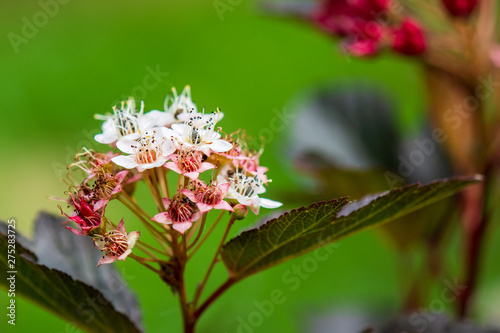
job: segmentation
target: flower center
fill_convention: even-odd
[[[190,137],[192,145],[193,144],[200,144],[202,140],[201,141],[201,136],[199,130],[195,128],[194,127],[191,131]]]
[[[171,220],[175,223],[189,222],[195,213],[193,206],[194,205],[188,198],[185,197],[181,198],[173,199],[170,205],[167,212]]]
[[[138,117],[125,111],[119,110],[115,108],[114,110],[114,114],[113,118],[115,126],[120,136],[125,136],[134,133],[139,130],[138,121]]]
[[[118,183],[117,179],[113,176],[102,173],[98,173],[94,184],[94,195],[98,198],[100,199],[109,197],[118,184]]]
[[[209,142],[214,138],[215,134],[216,113],[215,112],[209,117],[202,115],[194,113],[194,110],[189,111],[190,116],[188,121],[184,123],[188,126],[186,138],[189,143],[196,145]]]
[[[103,249],[107,255],[120,256],[126,252],[128,248],[128,241],[126,236],[120,232],[116,230],[112,230],[103,235],[100,240],[104,243]]]
[[[189,149],[183,151],[178,155],[177,162],[178,167],[184,172],[194,172],[198,170],[201,166],[203,157],[201,152],[199,151]]]
[[[263,183],[259,180],[257,176],[253,177],[248,177],[240,173],[235,173],[232,186],[234,190],[242,196],[249,197],[253,196]]]
[[[196,199],[200,202],[208,205],[212,205],[212,206],[217,204],[222,200],[222,196],[223,194],[221,189],[215,186],[210,186],[196,194]]]
[[[138,142],[138,146],[136,147],[134,156],[135,160],[138,164],[147,164],[155,162],[161,154],[160,142],[152,136],[147,135],[140,138]]]

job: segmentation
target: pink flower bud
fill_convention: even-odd
[[[234,211],[233,216],[236,220],[242,220],[248,215],[248,211],[247,206],[246,206],[242,204],[238,204],[233,207]]]
[[[398,52],[407,55],[418,55],[424,53],[426,50],[426,42],[423,31],[419,24],[417,22],[410,19],[404,19],[400,27],[393,30],[394,37],[393,44],[393,49]]]
[[[446,8],[451,15],[458,17],[466,17],[470,15],[471,13],[475,8],[477,4],[478,0],[442,0],[443,3]]]

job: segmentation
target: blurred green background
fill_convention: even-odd
[[[260,129],[267,127],[274,115],[273,110],[291,110],[289,101],[304,89],[326,82],[372,82],[391,94],[399,110],[398,119],[402,129],[411,134],[418,126],[425,103],[418,65],[405,59],[389,55],[372,60],[347,59],[338,52],[332,40],[306,25],[299,22],[271,17],[259,10],[259,3],[246,0],[235,6],[228,4],[232,9],[219,16],[212,1],[191,0],[149,1],[122,1],[71,0],[59,5],[57,12],[19,45],[12,46],[9,33],[21,34],[26,19],[32,23],[44,2],[4,0],[0,4],[0,85],[2,96],[0,103],[0,141],[2,145],[0,219],[16,218],[19,231],[31,236],[32,222],[40,209],[58,214],[57,203],[47,200],[48,195],[62,196],[67,187],[60,181],[66,166],[82,146],[104,149],[90,138],[100,130],[100,122],[93,119],[93,114],[108,112],[116,101],[133,94],[145,100],[146,110],[162,109],[165,96],[173,85],[180,91],[185,84],[191,84],[194,102],[210,111],[219,107],[226,113],[221,125],[227,133],[244,127],[249,135],[258,136]],[[359,307],[386,314],[398,310],[401,295],[398,285],[396,256],[375,232],[365,232],[340,243],[326,261],[318,263],[318,267],[301,280],[298,290],[292,290],[282,277],[296,265],[301,265],[306,256],[245,280],[230,290],[204,315],[198,327],[201,332],[237,332],[240,318],[246,320],[256,309],[254,302],[266,301],[274,289],[282,290],[287,300],[276,307],[271,315],[265,317],[255,332],[306,332],[310,320],[317,315],[327,316],[343,306]],[[129,259],[118,266],[125,272],[129,285],[139,296],[146,332],[180,332],[181,320],[177,301],[158,278]],[[261,163],[270,167],[269,175],[273,180],[266,197],[278,200],[281,193],[301,185],[286,150],[286,129],[267,142]],[[32,332],[74,332],[78,331],[63,320],[17,297],[17,323],[14,329],[7,325],[3,314],[0,325],[1,331]],[[203,253],[190,273],[201,278],[211,254]],[[151,70],[161,71],[154,88],[144,89],[144,80]],[[108,212],[117,220],[123,215],[115,204]],[[225,275],[222,268],[211,278],[212,286]],[[247,227],[256,219],[252,217],[242,223],[241,228]],[[136,222],[127,214],[131,231]],[[295,208],[285,202],[285,209]]]

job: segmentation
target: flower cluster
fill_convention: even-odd
[[[271,208],[280,207],[281,203],[260,197],[269,182],[266,175],[267,168],[259,165],[259,159],[262,153],[247,148],[239,134],[223,135],[217,125],[224,115],[219,109],[211,113],[199,112],[191,97],[189,85],[179,95],[174,88],[165,101],[164,111],[154,110],[144,113],[144,103],[141,102],[139,111],[133,98],[121,103],[119,107],[113,107],[113,114],[97,115],[97,119],[104,120],[101,133],[95,136],[96,141],[110,146],[112,150],[105,154],[85,149],[77,155],[72,167],[77,167],[85,172],[84,181],[71,187],[69,204],[75,208],[73,214],[66,216],[77,224],[78,228],[66,227],[76,235],[93,237],[95,246],[105,253],[99,264],[123,260],[130,254],[134,246],[144,249],[149,246],[138,241],[141,232],[135,231],[127,234],[123,218],[117,226],[104,216],[109,200],[117,199],[133,212],[163,245],[175,247],[178,237],[184,237],[197,222],[200,235],[209,211],[218,210],[231,214],[233,220],[244,218],[249,210],[258,215],[260,207]],[[133,199],[137,183],[143,181],[147,185],[158,208],[158,212],[148,213]],[[175,191],[171,192],[167,183],[172,174],[177,174]],[[144,260],[137,256],[133,255],[135,259]]]
[[[396,4],[388,0],[321,0],[315,10],[307,16],[324,31],[331,35],[341,38],[341,49],[354,56],[371,56],[377,54],[382,48],[391,48],[398,53],[411,56],[421,55],[427,52],[430,44],[430,31],[421,24],[421,19],[416,17],[413,11],[401,4]],[[442,0],[442,10],[446,11],[450,16],[464,18],[469,16],[477,6],[477,0]],[[438,12],[441,8],[435,8]]]
[[[423,30],[419,23],[414,19],[407,17],[400,18],[396,24],[389,18],[389,0],[327,0],[321,2],[317,9],[312,15],[312,19],[325,31],[331,34],[342,38],[342,48],[352,55],[359,56],[367,56],[376,54],[383,47],[390,46],[397,52],[408,55],[416,55],[424,53],[426,49],[426,42]]]

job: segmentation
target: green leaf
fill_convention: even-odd
[[[366,197],[359,201],[347,204],[347,198],[318,203],[289,212],[269,221],[259,228],[247,231],[225,244],[223,248],[222,259],[234,279],[238,280],[267,268],[273,266],[324,245],[369,228],[383,224],[458,192],[465,187],[480,180],[480,176],[471,178],[453,178],[436,181],[425,185],[415,184],[396,189],[377,195]]]
[[[289,191],[283,194],[280,201],[302,204],[306,202],[326,200],[349,193],[350,199],[359,199],[370,193],[377,193],[397,187],[418,182],[424,183],[454,175],[446,154],[446,148],[434,140],[432,129],[426,122],[416,126],[416,136],[402,135],[397,120],[398,111],[386,94],[371,84],[356,85],[339,87],[330,84],[311,89],[297,104],[293,113],[298,115],[293,124],[290,147],[297,165],[305,174],[312,177],[314,191],[305,191],[303,186],[295,193]],[[451,198],[429,206],[405,217],[406,220],[410,218],[419,223],[403,224],[396,220],[378,229],[400,252],[425,243],[430,239],[438,240],[458,224],[456,218],[443,218],[459,208],[460,202]],[[410,162],[409,157],[416,152],[425,154],[424,160],[417,165]]]
[[[141,332],[134,323],[125,315],[117,311],[101,292],[61,271],[39,264],[37,256],[18,242],[15,245],[15,273],[7,273],[12,270],[8,265],[13,263],[7,260],[14,258],[4,255],[0,256],[0,286],[9,291],[10,284],[6,277],[15,276],[15,294],[25,297],[84,330],[91,332]],[[8,242],[8,236],[0,231],[0,253],[8,253],[12,248]]]
[[[102,255],[95,247],[90,237],[77,236],[62,226],[67,219],[41,212],[36,219],[33,241],[22,239],[20,234],[16,234],[16,240],[36,255],[37,263],[66,273],[73,278],[91,286],[101,292],[117,311],[127,315],[136,326],[141,328],[141,313],[135,295],[128,288],[125,280],[133,280],[135,276],[126,272],[127,266],[120,267],[121,275],[117,270],[115,265],[104,265],[97,267],[98,262]],[[0,232],[7,229],[5,224],[0,223]]]

